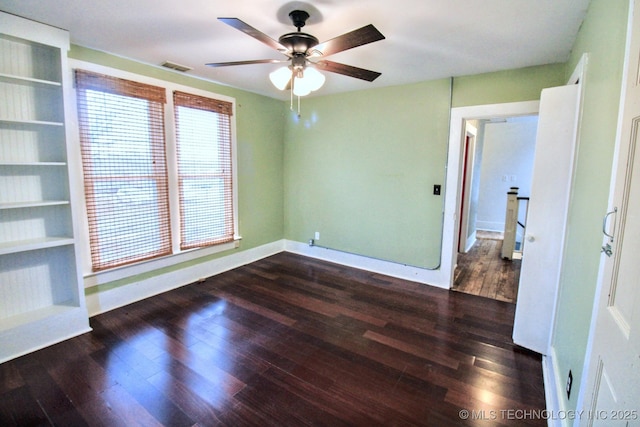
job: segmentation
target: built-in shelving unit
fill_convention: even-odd
[[[76,261],[78,256],[74,236],[72,205],[70,198],[67,135],[65,115],[65,90],[68,86],[66,55],[69,45],[68,32],[0,12],[0,363],[89,330],[81,278]]]

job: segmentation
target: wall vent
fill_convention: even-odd
[[[160,65],[162,66],[176,71],[185,72],[191,70],[192,70],[192,68],[187,66],[182,65],[169,61],[165,61],[165,62]]]

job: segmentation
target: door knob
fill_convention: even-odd
[[[533,235],[529,234],[526,235],[526,240],[531,243],[535,241],[535,237]]]

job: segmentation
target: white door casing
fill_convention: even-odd
[[[461,202],[460,240],[458,244],[458,251],[462,253],[468,252],[474,244],[476,231],[475,228],[475,217],[471,218],[472,189],[474,184],[474,180],[475,170],[477,166],[475,162],[477,143],[477,135],[478,131],[476,127],[467,122],[465,124],[466,143],[463,146],[463,161],[462,168],[464,188],[460,189],[464,197]]]
[[[450,130],[448,150],[445,189],[443,236],[441,257],[441,265],[436,278],[441,287],[450,288],[453,284],[454,271],[457,263],[459,215],[460,210],[462,173],[463,140],[465,133],[465,124],[467,120],[479,120],[506,117],[538,115],[539,101],[525,101],[519,102],[461,107],[451,108]]]

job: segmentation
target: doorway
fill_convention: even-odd
[[[451,113],[451,129],[449,141],[447,174],[446,179],[446,188],[452,191],[445,191],[442,257],[441,269],[444,281],[448,284],[448,289],[453,286],[454,271],[458,260],[458,229],[460,213],[460,196],[459,187],[462,176],[462,144],[466,121],[471,119],[484,120],[532,115],[538,115],[539,101],[526,101],[522,102],[495,104],[452,108]]]
[[[502,255],[503,233],[505,226],[505,210],[507,202],[507,193],[517,186],[521,196],[528,196],[530,190],[537,129],[537,115],[501,116],[477,119],[464,118],[465,137],[462,143],[460,202],[457,261],[451,289],[513,303],[516,299],[520,267],[520,260],[503,260]],[[526,207],[526,203],[521,203],[519,219],[519,242],[523,242]]]

